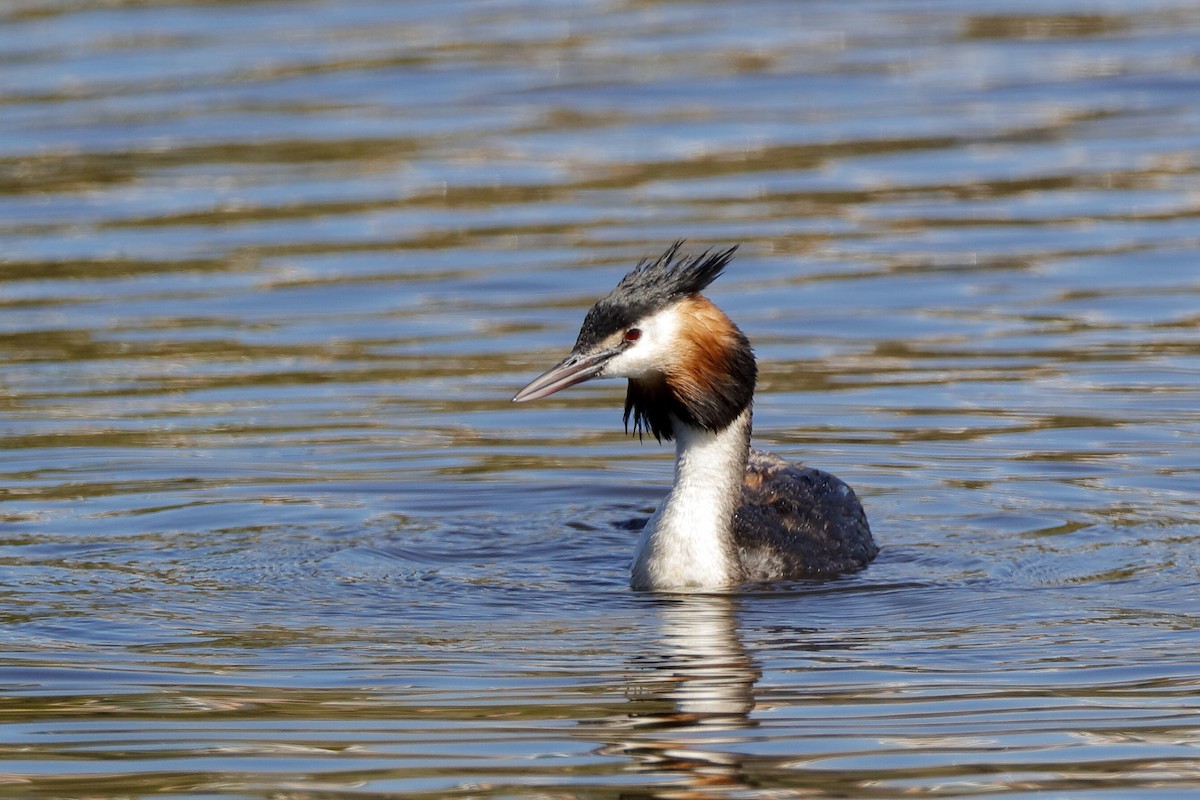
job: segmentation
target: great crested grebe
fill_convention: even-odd
[[[676,440],[675,480],[671,490],[643,528],[631,570],[631,586],[637,590],[699,590],[724,588],[747,582],[834,576],[864,568],[878,552],[862,506],[852,489],[835,476],[750,448],[751,413],[757,370],[750,343],[740,329],[700,292],[719,276],[738,248],[705,252],[696,257],[679,256],[680,240],[655,260],[643,260],[588,311],[571,354],[517,393],[513,402],[534,401],[595,377],[628,378],[624,422],[640,435],[647,430],[658,440]]]

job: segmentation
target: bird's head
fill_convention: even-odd
[[[674,438],[674,421],[715,432],[729,425],[752,402],[757,370],[748,340],[720,309],[700,294],[725,268],[737,248],[704,252],[695,257],[678,255],[682,242],[676,242],[656,259],[642,261],[588,311],[571,354],[516,394],[514,403],[541,399],[568,387],[600,376],[629,379],[625,408],[626,426],[632,418],[635,431],[649,431],[659,440]]]

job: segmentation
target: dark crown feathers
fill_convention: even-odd
[[[586,315],[575,346],[576,353],[586,350],[613,332],[629,327],[647,315],[703,290],[720,275],[735,253],[737,245],[721,251],[706,250],[697,256],[678,255],[684,240],[678,240],[656,259],[644,259],[621,279],[613,291],[595,303]]]

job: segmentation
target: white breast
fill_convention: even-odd
[[[631,585],[636,589],[671,590],[708,589],[727,587],[741,582],[742,572],[733,539],[732,524],[744,475],[748,446],[750,413],[747,409],[732,425],[717,433],[696,429],[673,419],[677,440],[675,482],[670,493],[651,517],[641,535],[631,571]]]

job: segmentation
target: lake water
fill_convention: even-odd
[[[109,2],[10,0],[0,13],[0,797],[41,798],[623,797],[846,798],[1191,798],[1200,793],[1200,10],[1185,0],[934,2]],[[533,405],[511,405],[511,394],[569,350],[585,308],[635,262],[683,236],[695,247],[741,243],[740,255],[709,293],[751,336],[762,366],[754,429],[757,445],[838,473],[864,498],[882,553],[866,572],[834,581],[765,586],[732,596],[662,597],[629,591],[630,524],[653,508],[671,481],[671,450],[623,434],[620,383],[596,382]]]

